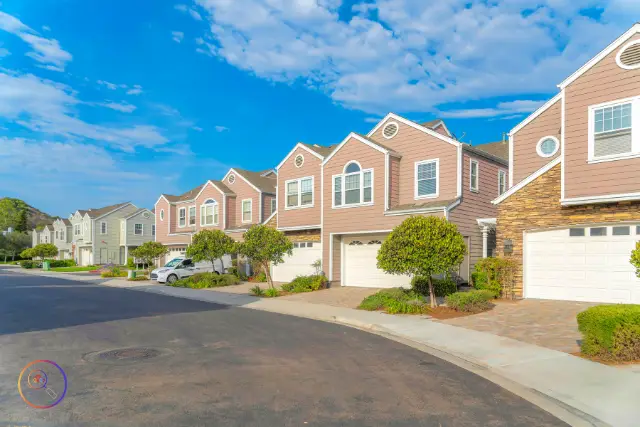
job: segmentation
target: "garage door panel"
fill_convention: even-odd
[[[639,236],[613,236],[611,226],[593,225],[607,228],[607,236],[590,236],[589,227],[585,227],[585,236],[570,236],[569,229],[565,229],[525,234],[525,254],[524,277],[525,297],[535,298],[618,303],[633,303],[640,300],[640,279],[636,278],[634,270],[629,261],[630,254]]]
[[[294,248],[291,256],[286,256],[283,263],[273,267],[272,273],[274,281],[283,282],[289,282],[296,278],[297,276],[315,274],[315,269],[310,265],[322,257],[322,248],[320,244],[316,243],[312,247],[298,248]]]
[[[343,257],[344,275],[345,273],[343,284],[347,286],[362,287],[378,287],[382,288],[403,287],[410,287],[410,277],[403,275],[390,275],[377,268],[377,254],[381,246],[379,242],[383,241],[386,235],[375,234],[377,235],[367,235],[347,237],[343,237],[343,246],[344,250]]]

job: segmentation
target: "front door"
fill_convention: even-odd
[[[98,262],[98,264],[104,264],[108,262],[108,252],[107,248],[100,248],[100,256]]]

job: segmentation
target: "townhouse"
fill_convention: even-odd
[[[105,264],[111,263],[122,264],[126,263],[129,250],[136,247],[145,242],[154,240],[155,228],[153,212],[144,209],[140,209],[130,202],[125,202],[96,209],[78,210],[68,217],[72,229],[71,250],[72,257],[80,265]]]
[[[498,254],[514,257],[518,264],[516,291],[518,297],[603,302],[640,303],[640,282],[629,262],[630,252],[640,238],[640,25],[636,24],[557,86],[560,92],[510,132],[509,180],[511,188],[494,202],[498,209],[497,222]]]
[[[456,223],[470,251],[457,272],[460,281],[467,282],[474,264],[479,258],[492,254],[495,243],[494,227],[497,208],[490,202],[507,189],[508,165],[508,143],[500,142],[473,147],[456,140],[441,120],[419,124],[390,113],[366,135],[351,133],[338,146],[322,147],[298,143],[277,167],[278,190],[276,227],[287,234],[294,243],[293,254],[281,265],[274,267],[274,279],[280,281],[291,280],[295,275],[311,273],[311,263],[317,259],[321,260],[323,270],[333,285],[379,287],[409,286],[410,277],[388,275],[377,268],[376,256],[381,244],[392,229],[410,215],[438,215]]]
[[[54,238],[53,242],[59,251],[57,258],[58,260],[72,259],[72,253],[71,249],[72,245],[72,226],[70,220],[62,218],[58,218],[53,222],[54,234]]]
[[[39,244],[54,243],[54,236],[55,230],[53,224],[45,224],[41,230],[33,229],[32,232],[32,248]]]
[[[169,252],[164,261],[165,262],[178,256],[184,256],[194,234],[203,229],[218,229],[224,231],[237,241],[242,240],[242,235],[251,225],[264,223],[270,219],[276,208],[276,175],[274,171],[254,172],[232,167],[221,180],[211,180],[178,196],[162,194],[155,204],[156,220],[156,240],[169,248]],[[249,263],[243,263],[243,267],[249,273]],[[230,259],[225,261],[225,266],[232,261]]]

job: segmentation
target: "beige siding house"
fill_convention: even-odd
[[[155,215],[150,209],[142,208],[127,216],[119,218],[119,264],[126,264],[129,257],[129,252],[147,242],[155,240]]]
[[[60,218],[53,222],[54,232],[54,240],[53,242],[59,251],[57,258],[61,260],[72,259],[71,247],[72,245],[72,228],[70,220]]]
[[[498,252],[514,258],[519,265],[516,294],[522,297],[603,302],[640,303],[640,283],[629,262],[630,253],[640,236],[640,25],[636,24],[559,85],[559,93],[510,132],[512,188],[493,202],[498,206]]]

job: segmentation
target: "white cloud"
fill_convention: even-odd
[[[354,8],[352,19],[346,20],[339,14],[340,0],[195,0],[207,12],[210,25],[206,37],[214,42],[199,44],[198,53],[209,52],[235,66],[271,81],[298,82],[325,92],[334,100],[348,107],[379,114],[393,110],[405,112],[437,111],[437,107],[449,103],[507,96],[549,94],[556,92],[555,85],[633,24],[637,2],[630,0],[540,0],[534,10],[528,0],[442,0],[434,3],[421,0],[376,0]],[[580,14],[582,9],[599,6],[604,9],[602,23]]]
[[[495,108],[490,108],[468,109],[442,111],[438,114],[445,118],[483,118],[488,117],[503,116],[507,115],[512,118],[518,116],[517,112],[521,114],[533,112],[542,105],[546,101],[521,100],[505,102],[498,103]]]
[[[79,100],[76,93],[72,89],[65,85],[31,75],[19,75],[0,72],[0,116],[10,120],[30,130],[43,133],[71,138],[85,138],[91,140],[104,142],[123,151],[133,152],[136,147],[155,148],[166,144],[170,141],[156,127],[147,125],[135,125],[127,127],[112,125],[101,125],[89,123],[79,118],[76,109],[79,104],[88,104]]]
[[[183,4],[179,4],[174,6],[175,9],[180,11],[184,13],[188,13],[192,18],[198,21],[202,21],[203,19],[199,12],[193,8],[188,7],[188,6]]]
[[[72,60],[72,55],[68,52],[62,49],[58,41],[54,39],[49,39],[42,37],[35,31],[11,15],[0,11],[0,29],[15,35],[31,46],[32,51],[25,54],[39,63],[45,68],[56,71],[64,71],[65,64]]]
[[[367,123],[378,123],[381,119],[382,118],[372,117],[368,117],[363,120]]]
[[[191,129],[198,132],[202,132],[203,130],[204,129],[198,126],[192,126]]]
[[[175,42],[180,43],[181,43],[184,37],[184,33],[179,31],[172,31],[171,34],[172,34],[172,38]]]
[[[116,90],[118,87],[118,85],[110,82],[101,80],[97,80],[97,83],[106,87],[111,90]]]
[[[45,25],[43,25],[42,28],[43,31],[49,31],[52,29],[49,26]]]
[[[10,55],[10,51],[5,48],[0,47],[0,58]]]
[[[222,132],[229,131],[229,128],[224,126],[218,125],[214,127],[217,132]]]
[[[138,108],[134,105],[124,102],[116,103],[118,102],[109,102],[100,104],[104,107],[112,109],[118,111],[128,113],[132,112]]]
[[[134,85],[132,89],[129,89],[126,93],[126,94],[131,95],[138,95],[142,93],[142,87],[139,85]]]

